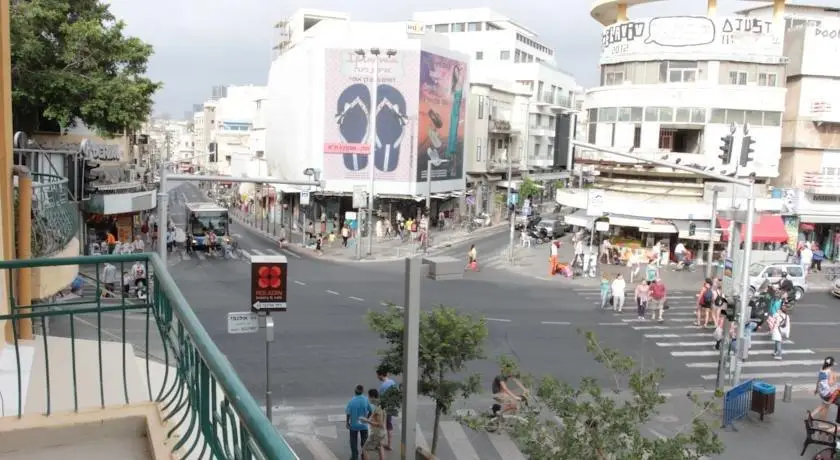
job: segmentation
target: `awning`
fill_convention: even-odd
[[[675,220],[671,222],[677,227],[679,233],[678,238],[683,239],[709,242],[709,220]],[[719,228],[715,228],[713,237],[716,242],[721,240],[722,230]],[[689,235],[689,227],[692,222],[695,224],[695,235]]]
[[[758,243],[785,243],[789,238],[782,217],[778,215],[767,215],[758,215],[758,219],[753,226],[753,230],[752,241]],[[729,229],[730,221],[723,218],[718,218],[720,226],[723,230],[723,240],[728,242],[729,236]],[[742,232],[741,237],[742,242],[745,238],[745,232]]]
[[[640,231],[650,233],[677,233],[678,231],[674,225],[675,224],[654,219],[637,217],[633,216],[617,215],[608,215],[610,226],[631,227],[638,228]]]
[[[579,209],[573,213],[563,216],[564,222],[565,224],[570,225],[591,229],[595,218],[586,215],[586,209]]]
[[[520,180],[514,180],[510,181],[510,187],[514,190],[519,190],[520,186],[523,182]],[[502,188],[508,188],[508,181],[502,181],[497,184],[497,187]]]
[[[800,222],[804,222],[814,224],[835,224],[840,223],[840,215],[803,215],[805,214],[799,216]]]

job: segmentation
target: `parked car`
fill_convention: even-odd
[[[831,294],[836,297],[840,299],[840,279],[838,279],[834,281],[833,289],[832,287]]]
[[[537,232],[541,233],[545,233],[546,236],[551,239],[558,239],[565,235],[565,227],[562,221],[553,219],[541,219],[534,227]]]
[[[516,230],[526,230],[534,228],[537,223],[541,220],[541,216],[537,213],[534,213],[528,216],[519,213],[515,218],[514,226]]]
[[[751,264],[749,271],[750,294],[754,295],[755,293],[765,281],[771,284],[777,284],[781,279],[782,272],[787,272],[787,277],[793,282],[795,299],[800,300],[804,295],[807,290],[807,282],[804,270],[801,265],[788,263],[776,262],[778,263],[755,263]]]

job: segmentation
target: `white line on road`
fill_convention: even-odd
[[[568,322],[548,321],[542,321],[541,324],[546,325],[569,325],[572,323]]]
[[[487,318],[483,318],[487,321],[499,322],[503,322],[508,323],[512,321],[509,319],[495,318],[485,317]]]
[[[676,334],[644,334],[645,338],[657,339],[668,338],[677,338],[700,337],[709,337],[712,335],[707,332],[701,333]]]
[[[840,326],[840,322],[796,322],[797,327],[798,326]]]
[[[263,252],[257,249],[250,249],[250,251],[256,255],[266,255]]]
[[[742,367],[766,367],[789,366],[815,366],[823,364],[823,360],[774,360],[772,361],[746,361],[742,362]],[[685,367],[694,368],[717,368],[718,364],[717,362],[708,362],[706,363],[687,363]],[[813,376],[813,373],[807,375]]]
[[[657,326],[651,325],[653,326],[633,326],[633,330],[657,330],[680,329],[697,329],[697,326],[692,325],[672,326],[663,326],[661,325]]]
[[[338,296],[339,295],[341,295],[337,292],[332,290],[326,290],[327,293]]]
[[[354,300],[361,302],[365,301],[363,300],[365,299],[357,297],[353,296],[350,296],[349,299]]]
[[[715,341],[711,340],[709,341],[687,342],[657,342],[656,345],[660,347],[688,347],[711,346],[715,345]],[[772,345],[774,342],[771,340],[751,340],[750,343],[752,345]],[[792,344],[795,342],[789,341],[785,341],[784,344]],[[708,333],[706,336],[708,337]]]
[[[627,323],[621,322],[623,323],[610,323],[606,322],[608,323],[598,323],[598,326],[626,326],[629,324]]]
[[[306,285],[306,283],[301,281],[295,280],[294,283],[299,285],[304,286]]]
[[[669,353],[673,356],[678,357],[715,357],[719,356],[720,352],[716,350],[699,350],[697,351],[676,351]],[[815,352],[809,349],[796,349],[792,350],[785,350],[782,354],[814,354]],[[752,350],[749,352],[750,356],[755,355],[770,355],[774,353],[774,350],[766,349],[768,350]]]
[[[693,318],[671,318],[667,321],[674,322],[692,322],[696,320]],[[630,319],[622,319],[622,321],[630,323],[643,322],[648,321],[647,319],[641,320],[643,319],[632,318]],[[695,327],[697,326],[693,326],[691,327]]]
[[[813,378],[814,374],[812,371],[807,373],[769,373],[741,374],[742,380],[757,379],[767,379],[771,378],[776,379],[788,379],[809,378]],[[705,374],[700,376],[701,378],[708,381],[712,380],[716,380],[717,376],[716,374]],[[815,385],[808,385],[812,391]],[[782,361],[776,361],[776,363],[780,363]]]

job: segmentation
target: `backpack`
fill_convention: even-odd
[[[664,296],[665,292],[665,288],[662,284],[657,282],[652,284],[650,292],[652,297],[657,300],[661,300]]]
[[[711,289],[706,289],[701,300],[701,305],[707,306],[711,305],[713,298],[713,293]]]
[[[783,318],[779,326],[781,328],[786,328],[788,324],[788,315],[784,314],[786,315],[783,315],[782,314]]]

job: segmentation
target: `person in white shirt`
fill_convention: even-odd
[[[685,257],[686,249],[683,243],[682,242],[678,242],[674,250],[675,257],[678,263],[679,264],[683,262]]]
[[[783,351],[782,348],[783,341],[790,339],[790,319],[784,307],[776,313],[768,323],[771,334],[771,338],[774,343],[774,350],[773,355],[774,359],[781,360]]]
[[[811,265],[813,258],[813,254],[810,243],[806,243],[803,247],[800,254],[800,263],[802,267],[804,272],[807,274]]]
[[[610,264],[610,252],[612,247],[610,242],[608,238],[605,238],[601,246],[601,253],[599,261],[603,261],[602,263],[606,264]]]
[[[145,248],[145,244],[140,236],[136,236],[134,243],[134,252],[144,252]]]
[[[625,297],[626,283],[622,275],[618,274],[614,280],[611,285],[611,292],[613,299],[613,310],[619,313],[622,312],[625,301]]]

